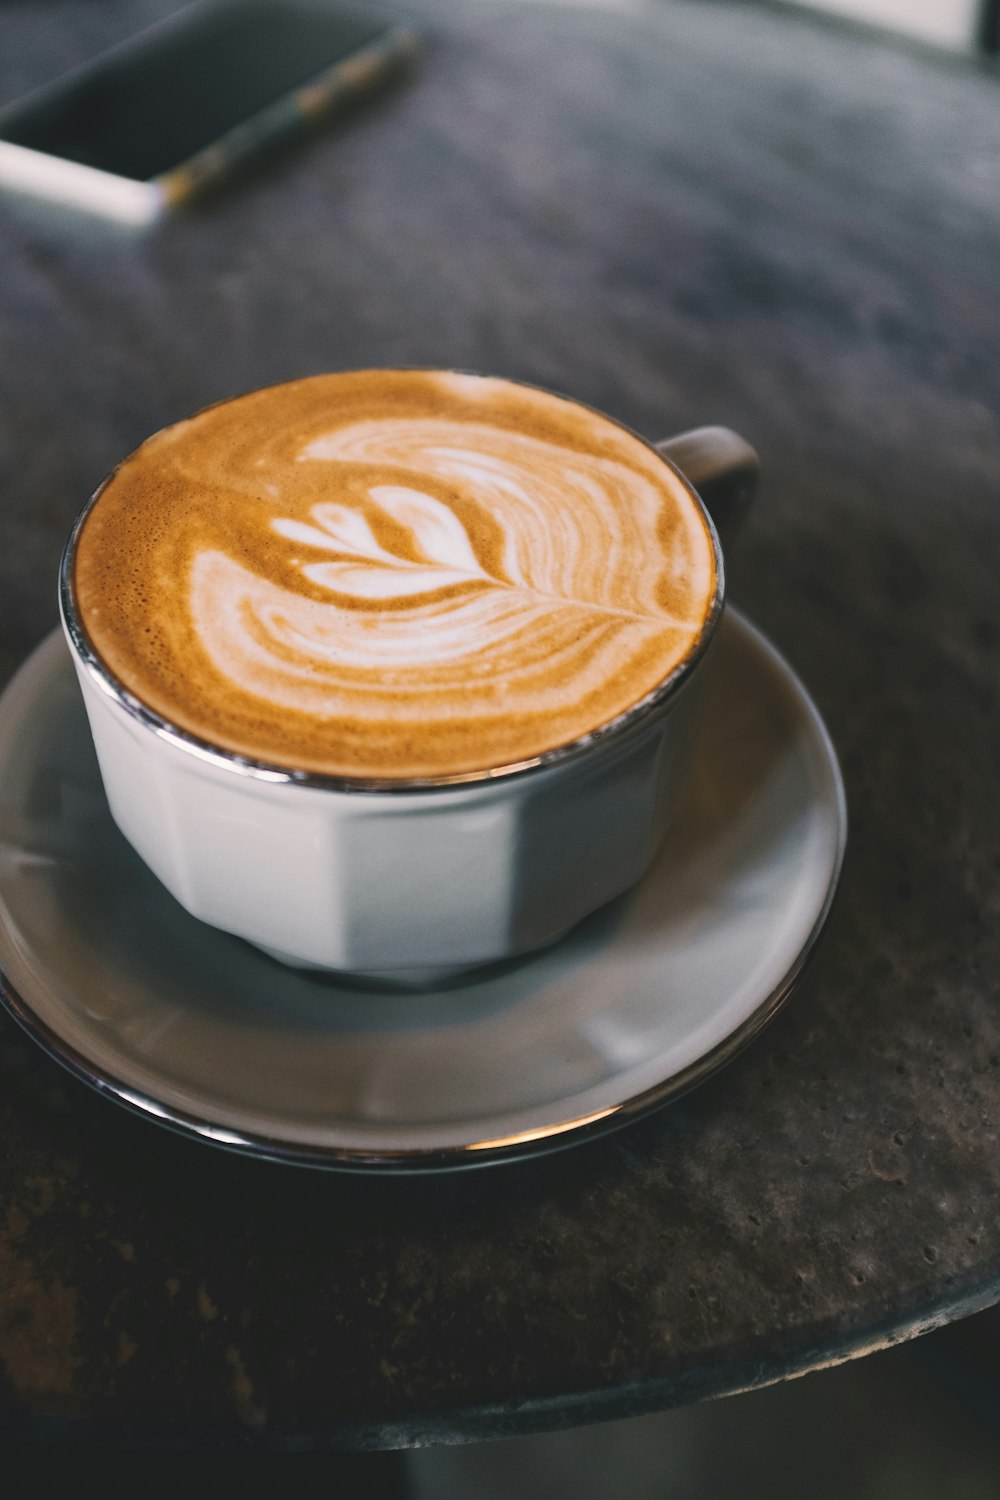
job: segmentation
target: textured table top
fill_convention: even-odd
[[[680,1103],[606,1139],[529,1163],[438,1179],[355,1179],[256,1162],[173,1136],[89,1092],[0,1017],[0,1419],[7,1430],[47,1437],[113,1432],[147,1442],[378,1447],[519,1431],[641,1411],[770,1381],[894,1341],[1000,1299],[1000,856],[997,555],[1000,542],[999,78],[989,70],[780,9],[707,2],[599,8],[483,2],[428,7],[425,60],[406,86],[199,211],[135,241],[13,201],[0,202],[0,681],[56,623],[55,570],[68,525],[98,478],[148,432],[216,398],[301,373],[364,364],[431,364],[483,369],[565,390],[655,437],[708,421],[739,429],[763,455],[763,490],[731,579],[734,599],[766,630],[810,685],[842,757],[852,818],[847,863],[832,925],[792,1004],[748,1051]],[[165,12],[154,0],[54,4],[5,6],[0,95],[3,101]]]

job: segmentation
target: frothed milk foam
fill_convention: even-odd
[[[400,778],[446,776],[507,766],[579,739],[644,698],[686,657],[704,627],[717,590],[712,542],[701,511],[674,473],[644,444],[611,421],[559,397],[503,381],[448,373],[368,371],[314,377],[262,390],[214,407],[147,440],[111,477],[85,520],[76,553],[74,583],[81,620],[98,656],[135,696],[170,722],[215,745],[280,766],[350,777]]]

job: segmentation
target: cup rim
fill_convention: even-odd
[[[92,681],[136,723],[199,760],[259,781],[331,791],[380,794],[414,793],[503,781],[577,760],[638,727],[679,693],[705,655],[723,613],[725,598],[724,560],[716,526],[704,502],[683,472],[650,441],[624,423],[590,404],[547,387],[474,370],[431,366],[386,366],[332,373],[367,373],[367,369],[432,374],[452,374],[499,380],[511,385],[561,399],[607,421],[640,443],[673,473],[693,500],[706,528],[713,552],[715,589],[702,626],[684,657],[653,689],[622,712],[572,740],[529,757],[495,767],[420,777],[352,776],[311,771],[245,755],[192,733],[144,703],[104,662],[87,633],[75,595],[74,566],[78,543],[88,516],[117,472],[139,449],[132,449],[108,472],[81,509],[65,543],[59,567],[59,609],[66,638]],[[265,386],[257,386],[197,409],[189,419],[256,393],[313,378],[307,375]]]

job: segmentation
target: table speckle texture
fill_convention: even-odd
[[[409,82],[241,185],[140,240],[13,198],[0,202],[0,681],[55,624],[58,553],[75,513],[106,469],[152,430],[216,398],[301,373],[359,365],[426,364],[482,369],[551,386],[600,407],[652,438],[708,421],[735,426],[763,455],[760,503],[732,568],[732,593],[811,686],[843,761],[851,816],[848,857],[833,922],[791,1005],[747,1052],[682,1102],[604,1140],[519,1165],[432,1179],[349,1178],[257,1162],[176,1137],[88,1091],[0,1018],[0,1423],[10,1434],[246,1448],[390,1447],[551,1427],[670,1405],[773,1380],[916,1333],[1000,1298],[1000,1017],[998,1013],[1000,413],[1000,78],[989,69],[776,7],[701,2],[600,9],[500,3],[424,4],[426,54]],[[0,103],[164,13],[154,0],[91,4],[5,5]]]

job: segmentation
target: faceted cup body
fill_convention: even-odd
[[[102,686],[74,648],[74,658],[112,815],[122,832],[169,891],[192,915],[296,965],[422,980],[527,953],[553,940],[641,878],[662,839],[679,780],[696,686],[689,685],[630,729],[600,739],[571,759],[502,777],[411,790],[373,791],[262,777],[220,757],[202,756],[139,720]]]

